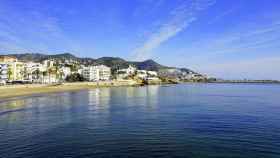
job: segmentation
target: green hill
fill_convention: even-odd
[[[43,60],[50,59],[60,60],[63,61],[68,60],[75,61],[81,64],[88,65],[95,65],[102,64],[110,67],[114,70],[120,69],[122,68],[126,68],[130,65],[134,65],[138,69],[154,71],[158,71],[162,69],[166,69],[173,68],[174,70],[174,67],[170,67],[162,65],[158,63],[153,60],[146,60],[142,62],[127,61],[121,58],[117,57],[104,57],[96,59],[90,58],[83,58],[77,57],[74,55],[70,53],[66,53],[51,55],[36,53],[27,53],[23,54],[8,54],[9,56],[13,56],[17,58],[21,61],[25,61],[42,62]],[[175,68],[184,72],[194,72],[190,70],[185,68]]]

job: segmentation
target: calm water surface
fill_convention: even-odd
[[[169,157],[204,158],[280,158],[280,85],[228,84],[187,84],[185,85],[160,86],[105,88],[90,90],[23,97],[0,101],[0,158],[6,158],[69,157],[97,157]]]

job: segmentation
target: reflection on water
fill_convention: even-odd
[[[132,104],[132,105],[145,106],[149,106],[153,107],[157,104],[157,100],[159,86],[150,86],[148,87],[143,87],[137,88],[133,87],[117,88],[98,88],[86,91],[76,92],[69,92],[52,94],[30,97],[25,97],[9,100],[4,102],[0,102],[0,114],[9,113],[15,113],[18,111],[30,108],[35,108],[39,111],[46,106],[50,107],[53,106],[58,106],[58,108],[67,109],[71,108],[71,105],[75,104],[80,104],[82,103],[87,105],[91,108],[96,108],[91,110],[104,110],[109,109],[112,94],[114,95],[113,97],[117,98]]]
[[[46,106],[51,110],[53,106],[61,110],[73,109],[73,105],[88,105],[89,110],[97,111],[100,110],[104,111],[109,110],[111,103],[115,103],[110,99],[120,99],[122,103],[124,101],[128,104],[132,106],[144,106],[155,107],[158,101],[158,92],[159,86],[150,86],[146,87],[141,87],[137,88],[133,87],[111,88],[99,88],[93,89],[86,91],[74,92],[70,92],[51,94],[42,95],[30,97],[20,97],[3,102],[0,102],[0,116],[8,114],[14,116],[11,118],[16,118],[17,116],[21,116],[24,111],[31,112],[26,109],[36,109],[36,112],[44,112]]]
[[[111,89],[107,88],[96,88],[98,89],[90,90],[88,92],[88,100],[89,110],[97,111],[98,112],[100,110],[108,110],[110,101],[111,93]]]
[[[196,157],[234,157],[247,158],[268,157],[275,158],[280,155],[280,114],[279,98],[280,90],[279,86],[258,85],[202,84],[188,85],[105,88],[100,88],[89,90],[39,95],[28,97],[20,97],[0,102],[0,157],[51,157],[88,157]]]
[[[133,87],[117,88],[99,88],[91,90],[88,91],[88,105],[92,105],[90,106],[91,110],[108,110],[110,105],[115,103],[118,104],[116,102],[111,100],[118,99],[122,101],[122,102],[125,101],[127,105],[136,106],[149,106],[154,107],[157,103],[158,90],[159,86],[151,86],[147,87],[141,87],[137,88]]]
[[[140,106],[155,107],[156,105],[158,100],[157,96],[158,90],[158,86],[150,86],[146,87],[141,87],[136,89],[136,88],[131,87],[125,90],[127,91],[126,95],[124,98],[126,99],[126,103],[129,105],[134,106]]]

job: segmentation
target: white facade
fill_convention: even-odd
[[[8,64],[4,63],[0,63],[0,81],[7,81],[8,79]]]
[[[62,78],[63,80],[66,79],[67,76],[71,75],[71,71],[70,67],[63,67],[59,70],[62,72]]]
[[[9,66],[9,70],[10,69],[12,73],[11,72],[11,76],[10,80],[15,81],[22,81],[24,78],[24,64],[25,63],[21,62],[15,61],[17,62],[12,62],[8,63]]]
[[[121,69],[117,71],[119,72],[123,72],[127,74],[128,75],[134,74],[137,70],[134,66],[130,65],[129,66],[129,67],[125,69]]]
[[[119,79],[123,79],[131,75],[135,74],[137,70],[134,66],[130,65],[129,66],[129,67],[125,69],[121,69],[117,71],[117,78]]]
[[[100,66],[96,66],[84,67],[82,71],[82,74],[85,79],[89,81],[95,81],[106,80],[110,80],[111,74],[111,69],[108,67],[104,65],[98,65]]]
[[[95,81],[99,80],[99,76],[98,73],[99,75],[98,69],[95,68],[97,67],[91,66],[89,67],[84,67],[82,70],[82,75],[86,80],[91,81]]]
[[[148,77],[147,80],[150,81],[158,81],[161,80],[157,77]]]
[[[155,71],[140,70],[137,70],[137,77],[141,79],[150,80],[159,80],[158,75],[159,74]]]
[[[146,79],[148,76],[148,74],[146,70],[137,70],[137,77],[141,79]]]
[[[157,75],[159,74],[155,71],[147,71],[148,76],[155,77],[159,76]]]
[[[147,71],[148,76],[147,79],[147,80],[152,81],[156,81],[160,80],[158,76],[158,73],[155,71]]]
[[[44,60],[43,62],[43,66],[47,68],[55,66],[54,65],[54,61],[52,60]]]
[[[99,80],[105,80],[103,81],[110,80],[111,76],[111,68],[104,65],[100,65],[98,66],[97,67],[98,71],[99,69]]]
[[[42,83],[51,84],[51,83],[55,83],[59,82],[59,81],[55,74],[48,74],[48,75],[43,77],[41,80]]]
[[[38,82],[41,77],[40,72],[42,72],[44,70],[43,65],[39,63],[29,62],[27,63],[25,63],[24,66],[24,79],[27,80],[32,81],[32,82],[36,81]]]

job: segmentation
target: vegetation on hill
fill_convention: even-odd
[[[134,65],[138,69],[154,71],[158,71],[162,69],[165,69],[174,68],[162,65],[158,63],[153,60],[148,60],[141,62],[127,61],[121,58],[115,57],[104,57],[96,59],[90,58],[81,58],[69,53],[64,53],[60,54],[50,55],[35,53],[26,53],[24,54],[9,54],[9,56],[13,56],[17,58],[22,61],[27,61],[40,62],[47,59],[65,60],[69,60],[76,61],[81,64],[88,65],[95,65],[102,64],[111,67],[114,72],[118,69],[126,68],[130,65]],[[190,70],[185,68],[175,68],[185,72],[194,72]]]
[[[169,68],[169,67],[161,65],[162,64],[159,64],[153,60],[146,60],[142,62],[132,62],[130,63],[134,65],[139,69],[141,69],[153,71],[159,71],[160,69]]]

